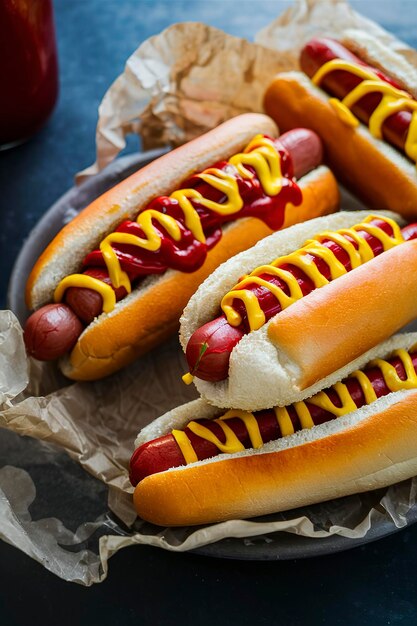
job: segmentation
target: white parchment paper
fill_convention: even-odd
[[[3,428],[0,449],[0,537],[27,553],[63,579],[89,585],[106,577],[109,557],[121,548],[136,544],[147,544],[175,551],[191,550],[228,537],[242,538],[242,547],[254,536],[263,536],[267,544],[275,540],[273,533],[282,531],[319,539],[335,534],[350,538],[361,538],[378,522],[389,520],[399,528],[406,525],[406,516],[416,500],[416,483],[413,479],[384,490],[251,521],[239,520],[197,528],[162,529],[135,519],[127,468],[137,430],[165,411],[195,397],[195,391],[180,381],[186,366],[176,337],[136,362],[133,366],[100,383],[66,383],[52,366],[26,362],[20,326],[12,312],[0,312],[0,424]],[[97,162],[78,177],[92,176],[115,158],[125,144],[126,133],[139,133],[146,148],[167,144],[176,145],[241,112],[262,110],[262,93],[275,72],[296,68],[299,48],[310,36],[322,33],[343,36],[347,28],[363,28],[377,35],[387,45],[412,59],[412,52],[378,27],[354,13],[344,1],[313,2],[299,2],[258,35],[257,40],[269,48],[249,43],[202,24],[177,24],[142,44],[127,62],[125,71],[111,86],[100,105],[97,132]]]

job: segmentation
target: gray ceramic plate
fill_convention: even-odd
[[[23,324],[27,316],[24,300],[24,287],[29,273],[36,259],[56,233],[79,211],[99,195],[141,167],[163,154],[165,150],[157,150],[119,158],[99,174],[78,187],[73,187],[59,199],[46,213],[31,232],[25,242],[13,268],[8,291],[8,305]],[[249,539],[228,539],[206,546],[194,552],[215,557],[250,560],[280,560],[302,558],[324,555],[356,547],[391,534],[399,530],[390,519],[380,518],[364,538],[355,540],[334,536],[324,539],[310,539],[287,533],[273,533],[266,536],[253,537]],[[408,525],[417,521],[417,506],[410,510],[407,519]],[[348,206],[356,208],[361,207],[350,197]],[[319,510],[320,504],[310,508]],[[291,512],[291,517],[296,517],[296,512]]]

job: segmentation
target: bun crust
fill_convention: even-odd
[[[395,211],[410,219],[417,217],[417,173],[415,164],[386,142],[372,137],[367,127],[361,123],[357,128],[350,127],[342,122],[329,102],[329,96],[322,90],[314,86],[308,77],[300,72],[288,72],[277,76],[266,91],[264,102],[265,111],[279,124],[282,131],[287,131],[301,124],[315,131],[322,139],[325,149],[326,159],[338,179],[366,203],[369,207],[378,209],[382,207]]]
[[[70,355],[61,361],[61,369],[66,376],[75,380],[94,380],[110,374],[128,364],[172,335],[178,329],[181,313],[198,286],[223,262],[238,253],[249,248],[272,232],[264,222],[255,218],[246,218],[227,225],[223,230],[223,236],[216,246],[210,250],[203,266],[194,273],[183,273],[171,270],[161,276],[148,278],[148,283],[117,304],[113,312],[109,314],[103,314],[84,331]],[[334,210],[338,203],[339,193],[335,179],[327,168],[320,167],[298,181],[303,193],[303,203],[298,208],[287,204],[284,228],[309,217],[324,214]]]
[[[348,415],[266,444],[259,450],[248,450],[235,454],[222,454],[214,458],[149,476],[139,483],[135,489],[134,502],[139,515],[145,520],[164,526],[202,524],[257,516],[290,509],[343,496],[388,486],[417,474],[417,390],[392,393]],[[135,443],[136,447],[175,428],[183,428],[190,419],[215,417],[221,414],[220,410],[199,399],[171,411],[143,429]],[[387,357],[395,349],[402,347],[409,350],[417,341],[417,333],[395,336],[369,353],[362,366],[372,358]],[[358,366],[352,364],[342,377],[347,376]]]

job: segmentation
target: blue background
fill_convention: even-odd
[[[136,624],[350,624],[417,624],[416,575],[417,525],[396,535],[350,552],[299,562],[258,563],[223,561],[188,555],[176,555],[145,547],[132,548],[121,552],[111,560],[109,578],[102,584],[88,590],[60,581],[20,552],[0,543],[0,624]],[[250,38],[291,3],[248,0],[208,0],[204,2],[153,2],[149,0],[56,0],[55,7],[60,66],[61,92],[58,105],[46,127],[28,143],[8,152],[0,153],[0,239],[1,261],[0,294],[4,306],[8,276],[22,242],[41,215],[73,182],[73,174],[91,163],[96,155],[94,138],[98,105],[111,82],[120,74],[127,58],[142,41],[176,21],[197,20],[222,28],[232,34]],[[417,46],[417,2],[352,2],[353,6],[412,45]],[[137,149],[135,142],[129,142],[128,150]]]

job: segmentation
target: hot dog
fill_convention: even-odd
[[[347,367],[341,380],[304,401],[298,401],[291,405],[253,413],[237,410],[224,413],[200,399],[171,411],[142,430],[137,440],[130,467],[131,482],[135,487],[134,501],[139,516],[148,521],[165,526],[202,524],[277,512],[342,496],[387,486],[417,474],[417,333],[395,336],[362,356]]]
[[[385,339],[417,316],[417,307],[408,296],[417,285],[413,263],[417,256],[416,225],[400,228],[394,215],[355,212],[314,219],[306,224],[295,226],[288,230],[285,241],[278,232],[223,265],[199,288],[185,309],[181,322],[181,339],[196,386],[205,399],[220,407],[239,407],[246,410],[270,408],[279,400],[289,404],[302,393],[306,398],[314,392],[319,380],[344,366],[346,362]],[[217,317],[220,305],[224,315]],[[395,271],[401,274],[402,280],[394,276]]]
[[[297,129],[276,140],[275,124],[264,115],[247,114],[229,121],[213,131],[151,164],[99,198],[64,228],[43,253],[32,271],[27,284],[27,307],[36,309],[25,325],[25,339],[28,353],[36,358],[48,360],[62,357],[60,367],[68,377],[80,380],[92,380],[112,373],[155,345],[174,332],[182,309],[199,283],[222,261],[273,231],[314,215],[335,211],[338,199],[337,186],[330,172],[319,166],[322,156],[320,139],[311,130]]]
[[[171,468],[188,465],[190,452],[199,461],[219,455],[223,452],[237,452],[244,449],[256,448],[304,429],[319,425],[339,417],[354,405],[356,410],[368,403],[363,382],[369,381],[375,394],[375,400],[386,395],[394,390],[389,386],[392,382],[392,374],[394,370],[404,385],[407,378],[406,365],[417,369],[417,352],[405,353],[401,351],[393,356],[389,357],[382,363],[370,363],[363,369],[366,379],[356,372],[338,383],[301,402],[252,413],[230,409],[216,420],[202,419],[191,421],[179,431],[175,429],[171,433],[145,443],[136,449],[130,463],[130,473],[131,483],[135,486],[148,475],[161,472]],[[344,407],[337,391],[344,393]],[[412,384],[417,387],[417,377],[412,377]]]
[[[313,39],[304,46],[300,56],[300,66],[307,76],[294,72],[278,75],[265,94],[265,109],[285,130],[297,124],[297,119],[303,119],[303,124],[319,133],[325,145],[328,161],[342,182],[373,207],[384,207],[394,210],[410,219],[417,214],[417,174],[416,170],[417,152],[417,102],[411,80],[416,70],[394,52],[388,53],[378,41],[359,32],[343,44],[328,38]]]
[[[228,374],[230,355],[233,349],[244,335],[256,328],[251,327],[249,312],[243,301],[238,299],[238,293],[233,301],[233,312],[237,312],[241,320],[238,325],[232,325],[225,314],[206,324],[194,332],[187,344],[186,353],[188,364],[193,375],[203,380],[214,382],[226,379]],[[270,290],[277,287],[283,293],[288,292],[288,285],[285,280],[271,273],[271,266],[265,266],[264,270],[256,272],[256,276],[269,284],[258,285],[245,279],[247,283],[244,288],[256,297],[263,314],[263,324],[282,311],[285,304]],[[281,262],[274,261],[274,266],[279,267],[290,273],[296,280],[300,288],[300,297],[306,296],[317,287],[314,282],[299,266],[292,264],[288,257]],[[329,238],[324,238],[322,244],[330,250],[347,272],[353,269],[349,255],[339,244]],[[358,226],[355,230],[369,245],[375,258],[384,251],[381,239]],[[306,248],[305,257],[311,258],[326,281],[332,280],[330,268],[323,259],[311,252],[311,246]],[[369,220],[368,224],[380,229],[392,238],[394,234],[389,222],[377,218]],[[404,241],[416,237],[417,224],[411,224],[400,230]],[[230,305],[224,304],[225,297],[222,301],[223,311],[227,306],[230,312]],[[235,289],[240,291],[243,287],[241,281]],[[342,235],[349,241],[349,234]]]

